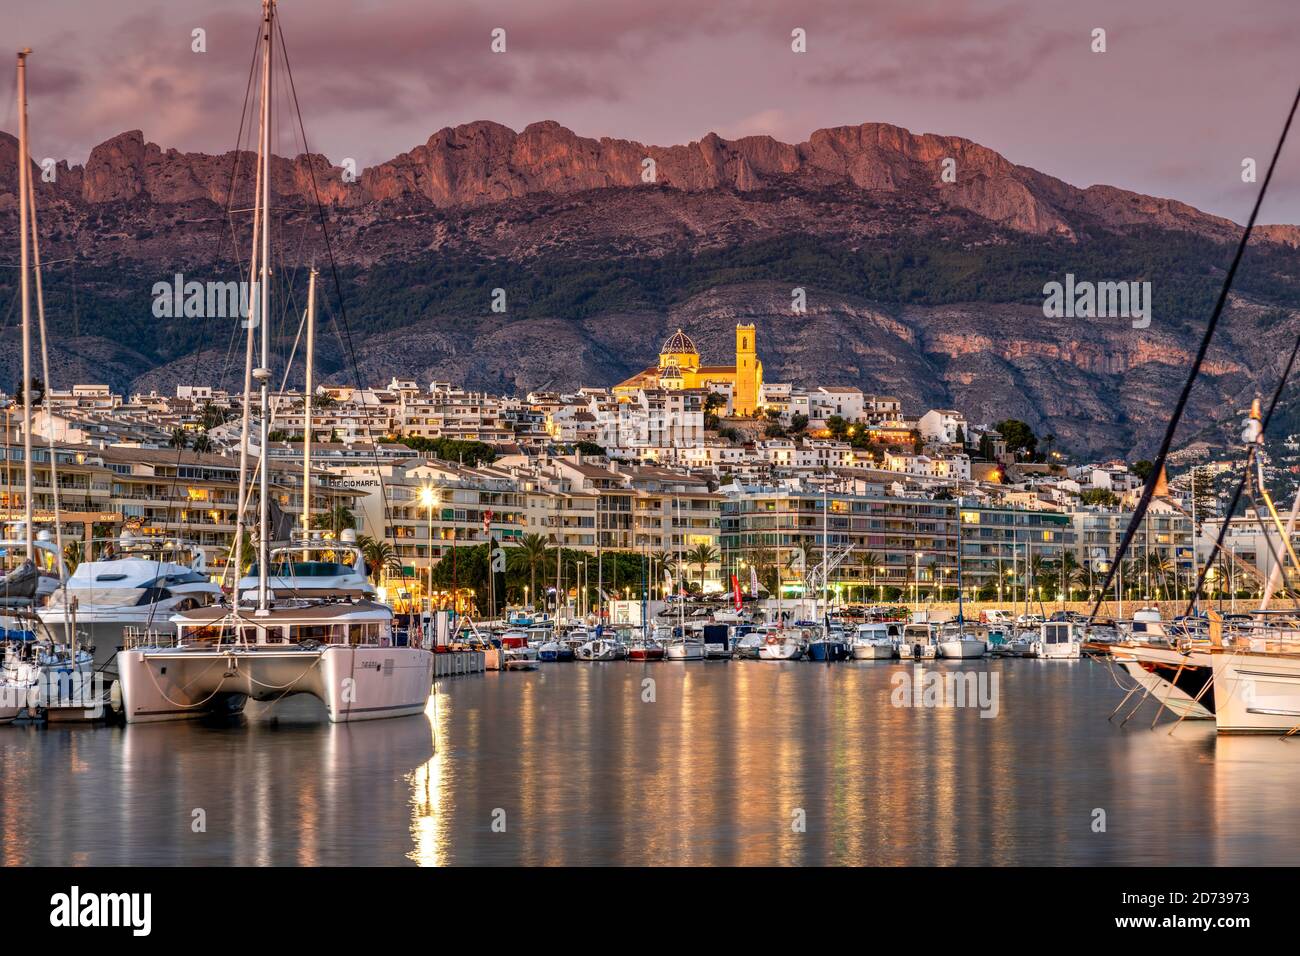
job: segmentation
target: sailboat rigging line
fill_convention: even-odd
[[[1235,515],[1250,477],[1254,458],[1258,446],[1252,445],[1248,452],[1241,475],[1236,486],[1215,542],[1215,553],[1223,554],[1227,534],[1231,524],[1231,517]],[[1300,352],[1300,336],[1298,334],[1284,369],[1261,420],[1260,438],[1267,434],[1267,429]],[[1191,614],[1200,598],[1210,566],[1208,561],[1198,575],[1196,588],[1189,601],[1187,615]],[[1263,587],[1267,588],[1266,580]]]
[[[284,397],[291,368],[306,320],[306,313],[304,312],[299,324],[298,333],[296,337],[282,376],[282,381],[277,393],[277,397]],[[263,460],[269,457],[269,453],[265,451],[253,468],[250,482],[256,482],[259,478]],[[273,406],[268,423],[268,432],[276,419],[275,409]],[[228,553],[227,562],[233,555],[233,543]],[[296,594],[297,588],[295,584],[294,589]]]
[[[35,189],[30,174],[25,179],[28,197],[29,224],[31,233],[32,263],[35,286],[42,369],[46,398],[52,387],[49,364],[38,225]],[[59,488],[55,429],[49,419],[49,407],[47,401],[47,434],[50,459],[49,464],[57,556],[55,563],[61,587],[67,583],[62,530],[61,499]],[[69,668],[76,669],[76,635],[69,616],[69,604],[64,602],[65,643],[68,649]],[[31,383],[26,383],[23,392],[25,404],[32,401]]]
[[[308,142],[285,39],[280,21],[276,20],[275,25],[280,37],[286,75],[308,163],[313,194],[317,209],[332,279],[339,304],[339,315],[335,322],[336,331],[340,318],[357,391],[365,396],[341,283],[324,207],[317,182],[315,166],[311,159],[312,154]],[[364,414],[363,419],[366,436],[370,441],[376,478],[378,482],[380,499],[389,538],[396,553],[397,547],[395,526],[389,519],[389,503],[377,445],[372,432],[370,416]],[[491,537],[489,532],[487,545],[489,569],[491,564]]]
[[[256,72],[258,46],[256,39],[261,35],[261,24],[259,20],[247,79],[245,95],[240,114],[240,118],[231,159],[224,206],[225,220],[230,224],[232,248],[236,264],[242,279],[243,271],[232,212],[244,133],[253,80]],[[184,448],[178,446],[175,465],[167,498],[166,524],[171,524],[174,510],[177,506],[176,494],[179,481]],[[219,264],[225,240],[225,229],[220,227],[216,231],[216,240],[211,261],[212,268]],[[195,350],[190,380],[196,382],[203,350],[201,342]],[[162,550],[157,553],[155,576],[161,568]],[[85,559],[90,560],[91,542],[87,542]],[[146,626],[152,625],[154,611],[152,607]],[[233,325],[232,338],[240,326],[237,321]],[[243,490],[236,495],[237,505]]]
[[[1283,556],[1279,554],[1272,541],[1270,529],[1264,520],[1258,500],[1253,490],[1249,492],[1251,501],[1256,513],[1256,522],[1263,536],[1273,567],[1283,566]],[[1296,603],[1296,595],[1286,582],[1284,574],[1281,584],[1287,598]],[[1267,591],[1267,578],[1264,585]]]
[[[1300,102],[1300,89],[1298,87],[1251,212],[1228,270],[1196,355],[1171,416],[1150,474],[1131,520],[1108,571],[1106,580],[1089,616],[1090,622],[1095,620],[1116,573],[1149,507],[1156,485],[1161,479],[1173,440],[1217,327],[1238,268],[1249,240]],[[1229,512],[1223,527],[1225,531],[1233,512]],[[1194,609],[1197,594],[1193,595],[1192,605]]]

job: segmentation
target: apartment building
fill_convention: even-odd
[[[722,507],[722,548],[728,569],[773,558],[786,567],[795,552],[802,552],[805,569],[819,563],[824,540],[829,551],[853,545],[847,559],[830,574],[830,584],[846,600],[871,600],[879,588],[895,587],[927,595],[945,578],[945,569],[955,569],[957,550],[957,510],[955,502],[870,494],[850,494],[828,489],[823,492],[796,486],[782,488],[730,486]],[[868,564],[867,554],[875,557],[874,571]]]

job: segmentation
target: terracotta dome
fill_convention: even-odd
[[[698,355],[698,350],[693,341],[680,328],[666,340],[660,351],[660,355],[679,354],[687,354]]]

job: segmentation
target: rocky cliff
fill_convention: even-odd
[[[1010,161],[978,143],[875,123],[820,130],[798,145],[758,136],[658,148],[626,140],[583,138],[553,122],[534,123],[518,133],[492,122],[442,129],[410,152],[351,176],[324,156],[275,157],[271,170],[279,257],[287,262],[337,263],[354,339],[339,327],[319,347],[322,372],[351,379],[350,350],[367,378],[451,379],[500,392],[614,382],[652,362],[660,341],[679,324],[695,335],[715,362],[726,362],[730,325],[755,321],[768,378],[805,384],[847,384],[900,396],[911,409],[952,404],[976,419],[1022,417],[1063,447],[1091,453],[1143,453],[1153,445],[1214,298],[1240,227],[1180,203],[1104,186],[1076,187]],[[60,164],[39,190],[56,365],[77,380],[106,380],[120,388],[164,388],[194,378],[231,385],[232,328],[153,316],[151,289],[180,271],[198,280],[235,278],[246,251],[254,156],[246,152],[214,156],[160,148],[132,130],[96,147],[84,165]],[[1300,321],[1300,231],[1291,225],[1262,227],[1194,402],[1193,431],[1228,417],[1275,373],[1270,356],[1287,351]],[[1094,279],[1152,281],[1157,313],[1151,330],[1134,330],[1127,321],[1045,320],[1041,286],[1067,272]],[[12,138],[0,133],[0,223],[13,235],[17,149]],[[299,300],[283,291],[283,349],[292,343]],[[317,195],[327,208],[332,244],[327,250],[315,217]],[[0,351],[0,387],[16,380],[12,349]],[[507,293],[508,311],[494,314],[488,300],[495,287]],[[300,297],[303,274],[290,268],[279,275]],[[332,273],[326,272],[329,315],[338,318]],[[794,288],[805,289],[808,313],[792,310]],[[1,303],[13,276],[0,274]],[[222,209],[234,188],[233,218]],[[942,177],[949,158],[956,181]]]

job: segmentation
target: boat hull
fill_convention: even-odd
[[[985,641],[971,638],[941,640],[938,645],[938,655],[947,659],[972,659],[982,657],[988,649]]]
[[[127,650],[118,654],[122,706],[127,723],[155,722],[240,712],[246,700],[272,702],[288,695],[306,693],[323,702],[329,721],[335,723],[388,718],[423,712],[433,683],[433,653],[422,648],[345,645],[328,645],[310,650],[292,648],[233,648],[222,650],[176,648]]]
[[[803,649],[794,641],[767,642],[759,648],[759,660],[774,661],[796,660],[803,656]]]
[[[813,641],[808,648],[807,655],[811,660],[823,662],[843,661],[849,659],[850,653],[845,643],[838,641]]]
[[[882,643],[863,643],[852,646],[852,657],[856,660],[877,660],[890,659],[894,657],[895,650],[892,644]]]
[[[1300,654],[1267,654],[1235,648],[1214,648],[1211,653],[1215,718],[1219,733],[1289,733],[1300,725]]]
[[[690,661],[703,660],[705,656],[705,645],[701,643],[685,642],[686,643],[671,644],[664,648],[664,659],[671,661]]]

